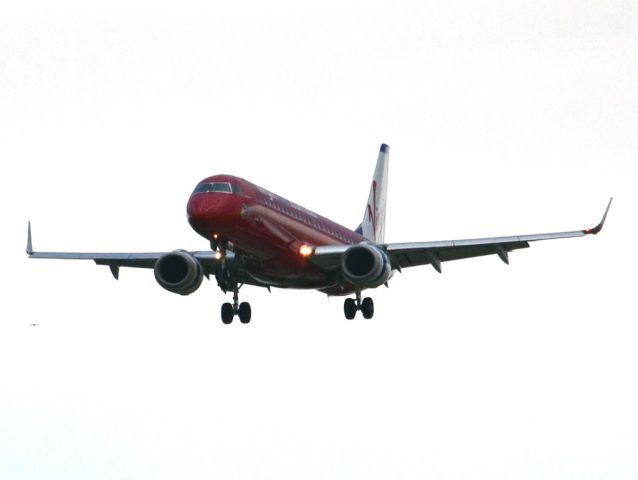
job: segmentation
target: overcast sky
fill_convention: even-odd
[[[311,479],[344,478],[635,479],[638,475],[638,318],[636,305],[638,113],[638,4],[634,1],[368,2],[216,2],[116,1],[61,1],[0,2],[0,197],[3,223],[0,319],[0,479]],[[185,298],[158,287],[150,270],[122,270],[119,281],[91,262],[28,260],[24,252],[27,219],[33,222],[34,247],[41,250],[138,251],[208,248],[186,223],[185,204],[197,181],[217,173],[236,174],[354,229],[361,219],[380,143],[391,145],[386,241],[398,242],[546,232],[592,227],[598,222],[610,195],[616,198],[601,236],[544,242],[511,254],[508,268],[496,256],[444,264],[441,276],[429,266],[407,270],[373,293],[376,311],[373,321],[343,319],[342,300],[311,292],[243,288],[240,298],[253,304],[252,324],[221,325],[218,307],[227,299],[212,281]]]

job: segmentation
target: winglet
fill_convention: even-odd
[[[602,229],[604,224],[611,205],[613,198],[614,197],[611,197],[608,204],[603,216],[600,222],[596,227],[584,230],[585,235],[586,234],[598,234]]]
[[[26,251],[27,254],[30,255],[33,253],[32,242],[31,225],[29,220],[28,225],[28,233]]]

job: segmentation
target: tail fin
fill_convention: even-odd
[[[389,154],[389,146],[383,143],[380,149],[378,158],[364,215],[363,221],[356,231],[362,235],[367,239],[375,243],[384,243],[385,222],[385,218],[387,191],[387,185]]]

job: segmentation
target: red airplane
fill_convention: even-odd
[[[176,250],[172,252],[142,253],[103,253],[33,252],[30,222],[28,229],[27,252],[31,258],[70,259],[92,259],[99,265],[108,265],[114,277],[118,279],[120,267],[152,268],[158,283],[168,291],[187,296],[198,289],[204,277],[214,276],[223,293],[233,292],[233,303],[224,303],[221,308],[221,318],[224,324],[230,324],[236,315],[243,324],[251,321],[251,308],[248,302],[239,303],[238,292],[243,285],[317,290],[331,296],[355,295],[344,300],[344,314],[347,319],[353,319],[359,310],[366,319],[372,318],[375,309],[371,297],[361,298],[362,291],[386,285],[395,272],[407,267],[429,264],[441,274],[441,262],[494,254],[508,265],[508,252],[527,247],[533,241],[584,236],[601,232],[611,203],[611,199],[599,224],[595,228],[564,232],[462,240],[403,243],[384,243],[385,216],[389,147],[382,143],[380,150],[362,223],[355,230],[351,230],[243,179],[228,175],[211,176],[198,183],[189,199],[187,207],[188,221],[195,231],[210,242],[212,250],[202,251]]]

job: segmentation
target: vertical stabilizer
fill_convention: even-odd
[[[387,191],[387,185],[389,154],[389,146],[383,143],[380,148],[379,154],[371,186],[363,220],[357,231],[370,241],[376,243],[384,243],[385,222],[385,218]]]

